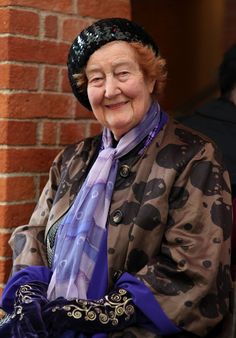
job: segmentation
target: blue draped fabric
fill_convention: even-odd
[[[27,267],[17,272],[11,277],[6,285],[2,294],[1,301],[1,307],[8,313],[9,313],[13,312],[14,308],[14,300],[16,291],[18,290],[20,286],[34,281],[46,283],[48,285],[50,281],[52,275],[52,271],[48,268],[43,266],[30,266],[32,267]]]
[[[137,307],[141,312],[139,316],[139,324],[149,328],[152,331],[154,331],[161,335],[175,334],[182,331],[177,327],[174,324],[167,316],[164,312],[152,293],[143,283],[133,276],[128,273],[124,273],[119,279],[116,284],[116,287],[125,289],[131,293],[133,301]]]

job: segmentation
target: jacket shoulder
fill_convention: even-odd
[[[55,161],[57,162],[61,162],[61,164],[69,163],[72,159],[76,158],[80,158],[85,162],[86,162],[89,156],[89,154],[97,148],[100,142],[101,137],[102,136],[98,135],[97,136],[86,138],[74,144],[69,145],[64,148],[59,155],[57,160]]]

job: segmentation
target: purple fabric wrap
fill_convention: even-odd
[[[181,331],[167,316],[164,312],[152,293],[143,283],[133,276],[128,273],[124,273],[116,283],[116,287],[120,288],[124,288],[132,294],[133,301],[142,313],[138,322],[141,325],[145,326],[161,335],[166,335],[175,334],[181,332]],[[146,322],[145,319],[149,319]]]
[[[12,312],[14,308],[14,304],[15,294],[19,287],[22,285],[36,281],[37,282],[41,282],[47,284],[51,281],[50,280],[52,273],[47,267],[41,266],[31,266],[26,268],[25,268],[15,273],[8,281],[4,289],[1,299],[1,305],[4,310],[9,313],[11,313]]]

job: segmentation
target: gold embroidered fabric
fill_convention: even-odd
[[[135,311],[134,306],[130,302],[132,301],[132,297],[128,295],[127,291],[123,289],[119,289],[117,293],[115,293],[106,296],[102,299],[96,302],[92,301],[82,300],[78,299],[74,300],[63,306],[57,306],[53,307],[51,312],[64,311],[68,317],[72,317],[75,319],[81,319],[87,321],[99,321],[99,323],[104,325],[109,323],[114,326],[119,325],[119,318],[122,317],[125,321],[129,321],[131,317]]]

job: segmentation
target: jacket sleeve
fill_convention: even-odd
[[[206,143],[203,149],[189,161],[182,172],[178,174],[169,195],[168,208],[168,217],[160,251],[150,262],[134,276],[147,286],[166,315],[179,328],[198,335],[203,336],[225,316],[229,309],[229,300],[231,288],[230,265],[230,239],[232,224],[232,218],[230,186],[227,172],[221,163],[220,157],[215,147],[210,143]]]
[[[13,261],[12,274],[28,266],[37,265],[47,266],[46,250],[44,240],[45,229],[53,203],[60,179],[60,166],[62,153],[60,153],[54,161],[50,169],[48,182],[44,188],[34,211],[28,224],[16,228],[12,234],[9,243],[13,252]]]

